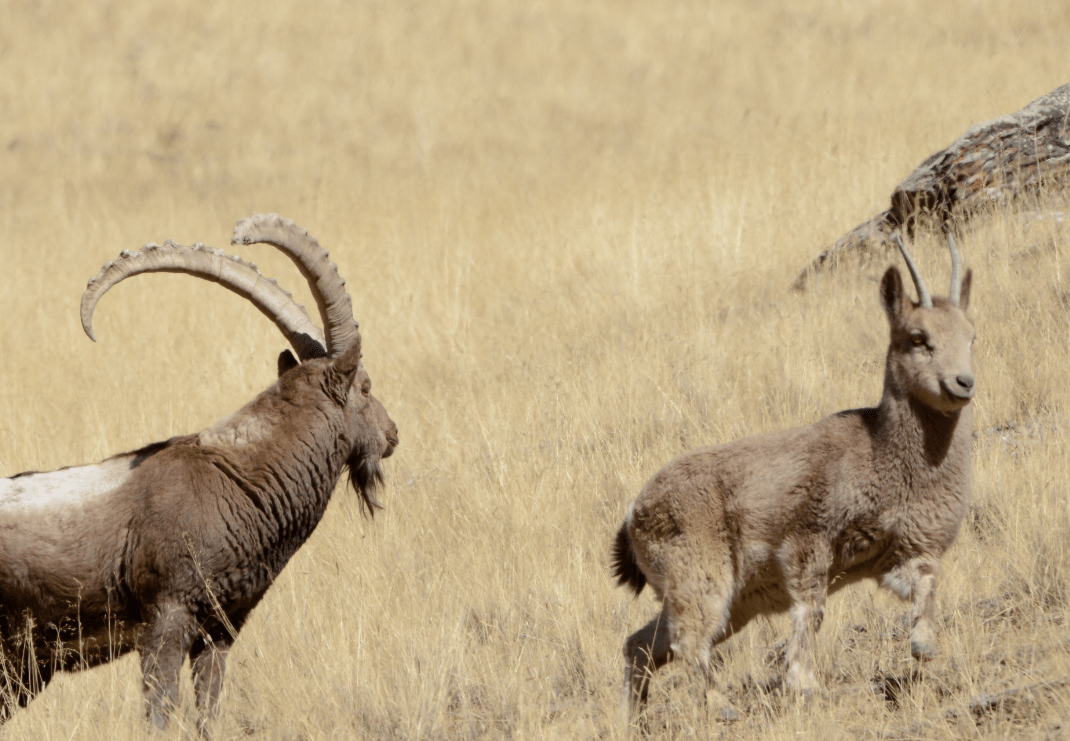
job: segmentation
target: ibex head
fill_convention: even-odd
[[[352,452],[347,462],[350,480],[355,490],[360,493],[362,510],[374,516],[374,509],[382,507],[375,496],[376,489],[383,483],[383,473],[380,463],[382,459],[391,456],[399,442],[397,426],[389,416],[381,403],[371,393],[371,380],[362,365],[356,374],[346,407],[346,417],[349,429],[355,432]]]
[[[129,277],[149,272],[174,272],[188,274],[217,283],[247,299],[276,324],[298,356],[285,351],[277,358],[280,378],[300,367],[322,378],[329,396],[345,411],[345,441],[352,445],[347,457],[350,479],[361,496],[361,505],[369,514],[381,506],[375,496],[376,487],[384,480],[380,460],[391,455],[398,442],[398,430],[381,403],[371,393],[371,381],[361,361],[361,339],[345,283],[316,238],[293,222],[273,214],[259,214],[238,221],[232,236],[232,244],[268,243],[289,256],[307,280],[324,325],[321,331],[303,308],[273,280],[262,277],[255,266],[221,251],[199,244],[185,246],[169,241],[161,246],[150,243],[137,252],[124,251],[118,259],[107,264],[89,284],[81,302],[82,327],[93,340],[92,319],[97,302],[111,287]],[[227,428],[222,435],[214,429],[202,433],[201,439],[236,439],[249,436],[244,428],[234,432],[234,422],[228,418],[222,424]]]
[[[917,289],[919,300],[915,302],[909,298],[897,268],[893,266],[886,271],[881,284],[881,301],[890,323],[891,337],[888,359],[888,389],[894,394],[901,394],[934,410],[944,413],[956,412],[968,405],[975,393],[974,376],[972,366],[972,347],[975,335],[974,325],[968,313],[972,274],[969,269],[962,277],[961,261],[952,235],[947,232],[952,260],[951,284],[948,297],[932,297],[914,262],[897,233],[896,239]]]
[[[342,407],[347,440],[350,450],[347,460],[350,481],[361,497],[361,509],[372,515],[381,505],[375,497],[376,489],[384,482],[381,460],[390,456],[399,442],[397,427],[380,402],[371,393],[371,380],[361,361],[361,339],[358,333],[349,348],[340,356],[332,360],[316,360],[311,363],[328,363],[324,376],[329,395]]]

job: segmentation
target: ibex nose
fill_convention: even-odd
[[[965,390],[969,391],[973,389],[974,383],[974,378],[972,374],[959,374],[956,378],[957,383]]]
[[[385,435],[388,446],[387,450],[382,457],[388,457],[392,454],[395,447],[399,444],[398,429],[396,425],[392,423],[391,428],[387,431]]]

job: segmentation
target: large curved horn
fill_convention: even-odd
[[[161,272],[185,273],[214,282],[249,300],[279,328],[302,361],[326,355],[323,335],[302,306],[295,302],[291,294],[279,287],[275,280],[264,278],[253,264],[199,243],[186,247],[169,240],[162,245],[147,244],[138,252],[123,251],[118,259],[105,264],[97,275],[89,281],[81,301],[81,321],[86,334],[95,341],[92,325],[92,317],[96,304],[109,289],[126,278],[142,273]]]
[[[952,265],[949,294],[949,300],[953,305],[958,306],[960,301],[962,282],[962,277],[961,258],[956,246],[953,236],[949,227],[945,225],[944,230],[947,236],[951,255]]]
[[[915,285],[919,299],[919,305],[924,308],[933,308],[931,296],[917,267],[913,259],[906,249],[898,231],[896,231],[894,237],[900,251],[906,263]]]
[[[268,243],[280,249],[291,258],[309,283],[323,321],[329,356],[336,357],[345,351],[358,336],[358,325],[354,320],[351,300],[345,288],[345,282],[340,276],[335,265],[329,262],[328,254],[308,232],[290,220],[273,213],[254,215],[239,221],[233,231],[232,244]]]

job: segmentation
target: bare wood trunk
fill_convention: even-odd
[[[1062,184],[1070,180],[1070,84],[1066,84],[1031,103],[1020,111],[973,126],[948,147],[930,156],[892,192],[889,208],[851,230],[818,256],[798,277],[791,287],[797,290],[805,288],[809,278],[848,254],[864,258],[881,257],[895,246],[890,236],[901,228],[911,237],[917,231],[950,221],[961,224],[979,213],[1006,206],[1022,195],[1045,185]]]

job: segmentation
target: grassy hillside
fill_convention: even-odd
[[[796,424],[879,399],[888,331],[874,280],[886,263],[840,273],[803,295],[786,291],[799,269],[848,229],[884,208],[894,185],[974,123],[1012,111],[1066,82],[1067,5],[1057,2],[588,2],[488,0],[469,2],[69,3],[17,0],[0,4],[0,298],[0,475],[80,463],[210,425],[272,382],[282,337],[256,310],[218,287],[181,276],[145,276],[115,289],[97,307],[95,345],[82,334],[76,311],[86,280],[121,250],[168,239],[227,247],[233,222],[254,212],[278,211],[316,234],[349,283],[375,391],[401,429],[380,517],[362,520],[353,493],[340,487],[323,523],[257,609],[233,652],[215,735],[222,739],[626,738],[619,711],[622,641],[657,610],[649,591],[636,601],[610,581],[608,552],[613,533],[642,483],[670,458],[693,447]],[[975,277],[971,309],[978,325],[974,503],[940,581],[940,657],[917,674],[906,643],[906,606],[867,583],[833,597],[817,646],[827,696],[802,705],[770,688],[787,619],[759,620],[724,647],[722,678],[746,719],[732,728],[704,727],[674,669],[655,681],[650,721],[654,737],[684,738],[707,730],[736,738],[1065,738],[1070,715],[1068,613],[1070,602],[1070,478],[1067,229],[1047,212],[1070,209],[1061,193],[1045,193],[1013,213],[980,220],[959,243]],[[0,739],[136,739],[144,734],[139,666],[131,657],[101,669],[62,678],[0,731]],[[290,263],[263,246],[241,251],[311,307],[307,288]],[[923,239],[913,250],[934,291],[945,292],[949,267],[943,244]],[[192,689],[186,680],[180,716],[164,737],[182,738],[193,729]]]

